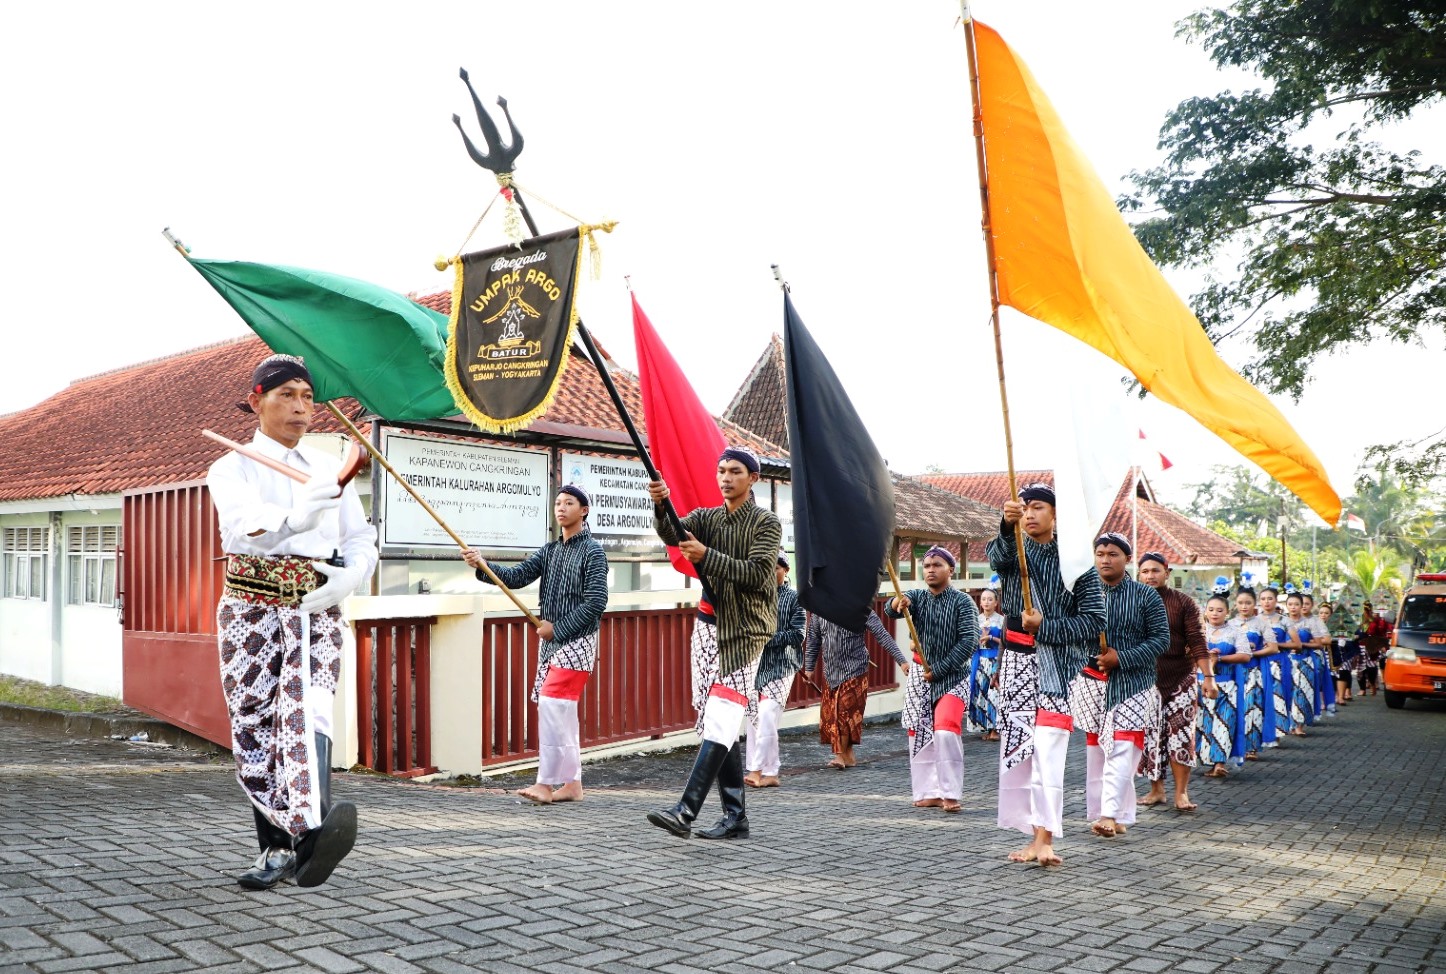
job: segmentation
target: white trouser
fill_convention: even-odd
[[[1062,837],[1063,781],[1070,732],[1062,728],[1037,725],[1034,729],[1034,754],[1010,769],[1000,760],[998,826],[1032,835],[1035,828],[1045,828],[1056,837]]]
[[[741,694],[725,695],[715,692],[710,692],[705,701],[702,716],[702,740],[718,743],[730,748],[737,743],[740,730],[745,718],[745,698]]]
[[[1104,817],[1111,818],[1119,824],[1130,825],[1136,822],[1136,799],[1134,779],[1142,751],[1132,740],[1113,738],[1108,756],[1102,746],[1087,745],[1087,816],[1092,821]]]
[[[763,698],[758,701],[756,727],[752,720],[747,724],[746,771],[758,771],[765,776],[778,776],[780,768],[780,758],[778,728],[782,712],[782,703],[770,698]]]
[[[909,762],[913,797],[915,801],[942,798],[937,763],[937,736],[911,754]]]
[[[581,770],[578,701],[545,695],[538,698],[539,734],[539,756],[537,780],[541,784],[558,785],[581,780]]]

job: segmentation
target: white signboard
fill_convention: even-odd
[[[418,436],[383,430],[382,445],[383,454],[449,526],[469,544],[480,549],[535,549],[548,542],[551,523],[551,500],[548,475],[549,457],[546,453],[484,445],[468,440]],[[389,474],[382,479],[384,502],[380,543],[382,548],[456,548],[455,543],[427,512]]]
[[[794,521],[791,482],[774,481],[774,497],[775,511],[781,522],[782,528],[782,545],[786,550],[791,551],[795,550],[794,537]]]
[[[570,453],[561,453],[562,484],[573,483],[583,488],[592,500],[589,516],[590,529],[595,539],[607,550],[662,551],[664,546],[657,536],[653,524],[653,505],[647,491],[649,477],[642,461],[615,457],[601,457]]]

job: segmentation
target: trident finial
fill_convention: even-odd
[[[466,149],[473,160],[480,166],[499,175],[512,172],[516,161],[524,146],[524,140],[510,116],[505,98],[499,96],[497,100],[508,122],[511,140],[510,144],[502,143],[499,131],[490,115],[483,107],[471,83],[466,69],[462,68],[459,72],[461,78],[466,84],[475,108],[487,151],[480,153],[463,128],[459,116],[455,114],[451,117],[462,136]]]

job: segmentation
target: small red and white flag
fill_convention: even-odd
[[[1139,464],[1142,468],[1146,468],[1154,472],[1162,472],[1171,468],[1173,464],[1164,454],[1146,447],[1142,443],[1139,452],[1141,458]],[[1139,441],[1146,441],[1147,437],[1143,430],[1138,430],[1138,437]]]
[[[1362,518],[1352,513],[1348,512],[1344,514],[1341,524],[1348,530],[1354,530],[1362,533],[1366,533],[1366,527]]]

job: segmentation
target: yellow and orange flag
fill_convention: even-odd
[[[1332,526],[1341,517],[1341,503],[1319,460],[1276,407],[1220,357],[1193,313],[1171,288],[1134,237],[1107,190],[1068,133],[1029,70],[995,31],[975,20],[974,30],[993,243],[1000,302],[1068,333],[1125,366],[1156,397],[1182,409],[1284,485]]]

